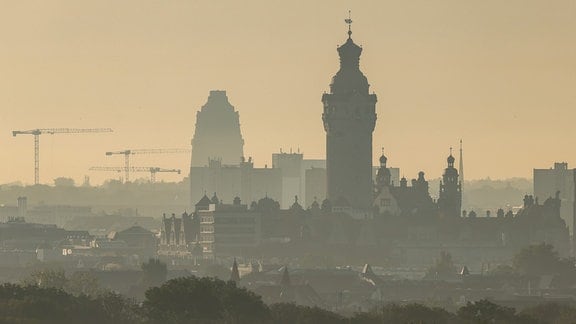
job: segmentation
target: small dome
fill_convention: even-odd
[[[295,200],[291,207],[289,208],[292,210],[303,210],[302,206],[298,203],[298,196],[295,196]]]
[[[407,179],[404,177],[402,177],[400,181],[400,186],[403,187],[407,187]]]
[[[337,48],[338,51],[341,57],[346,58],[356,58],[356,59],[360,56],[363,48],[354,43],[352,39],[348,38],[346,42],[342,45]]]
[[[385,165],[387,162],[387,157],[383,154],[382,154],[379,160],[381,164],[381,165]]]
[[[455,159],[452,155],[452,153],[447,159],[447,160],[449,164],[453,164],[455,161]]]
[[[316,210],[320,209],[320,207],[319,203],[315,200],[314,201],[311,205],[310,208],[314,210]]]

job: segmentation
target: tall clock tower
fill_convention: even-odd
[[[372,135],[375,125],[376,118],[375,105],[377,101],[376,94],[369,94],[369,83],[359,68],[359,60],[363,49],[354,43],[351,37],[351,19],[347,19],[348,27],[348,40],[337,49],[340,59],[340,69],[333,78],[330,87],[330,93],[326,93],[322,96],[323,108],[322,118],[326,135],[327,197],[334,207],[349,207],[356,210],[371,211],[373,199],[372,168]]]

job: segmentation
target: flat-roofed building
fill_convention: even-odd
[[[208,210],[201,210],[197,212],[200,219],[200,242],[204,258],[211,259],[216,257],[237,256],[242,256],[249,250],[251,251],[260,244],[261,238],[261,215],[258,211],[249,210],[245,204],[241,204],[240,198],[236,197],[233,204],[210,204]]]

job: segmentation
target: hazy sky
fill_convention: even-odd
[[[308,158],[324,158],[325,136],[321,119],[322,105],[320,99],[338,68],[336,46],[345,42],[347,10],[352,9],[353,39],[364,48],[360,66],[378,97],[378,119],[374,137],[374,162],[384,145],[390,165],[401,167],[401,173],[410,179],[423,169],[429,178],[440,177],[450,145],[456,147],[460,138],[464,140],[466,178],[531,177],[532,167],[547,168],[555,161],[565,161],[576,168],[576,35],[576,0],[507,0],[315,1],[67,0],[0,0],[0,183],[14,181],[33,182],[33,136],[11,137],[11,130],[65,127],[112,127],[113,134],[41,136],[41,183],[51,183],[56,176],[69,176],[80,182],[87,173],[95,184],[116,175],[88,172],[90,165],[123,165],[122,157],[105,157],[104,151],[137,148],[187,147],[194,132],[195,115],[212,89],[227,90],[230,101],[240,113],[246,155],[253,157],[258,167],[270,164],[272,152],[299,148]],[[133,156],[132,165],[188,169],[190,158],[187,154],[156,156]],[[184,175],[162,174],[157,178],[172,181],[182,179]]]

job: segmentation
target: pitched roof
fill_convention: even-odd
[[[211,204],[211,200],[205,194],[195,206],[207,206]]]

